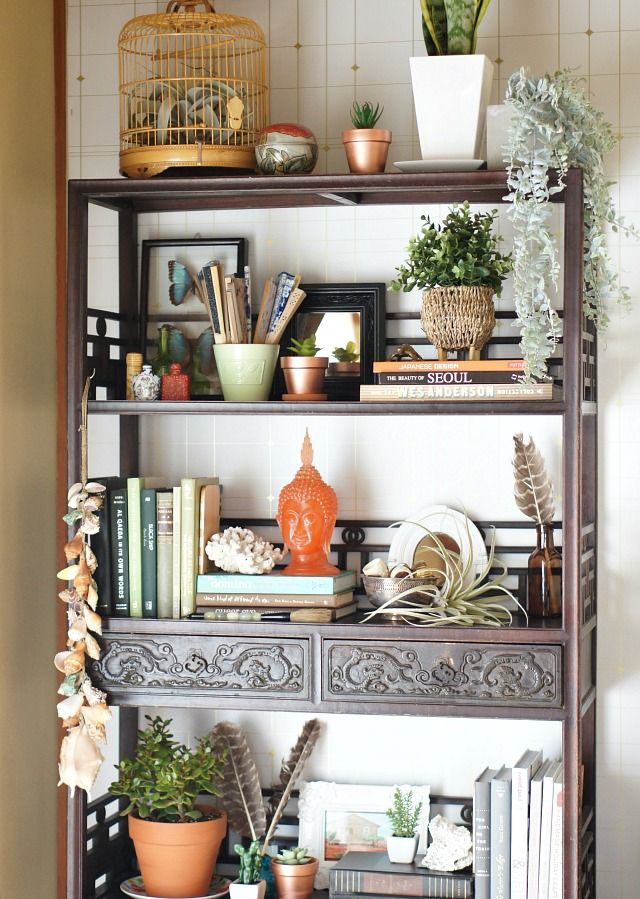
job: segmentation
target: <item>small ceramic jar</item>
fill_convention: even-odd
[[[260,131],[255,149],[257,167],[261,173],[267,175],[308,174],[313,171],[318,158],[318,147],[316,138],[308,128],[294,123],[277,123],[268,126]]]
[[[190,378],[188,374],[183,372],[180,363],[172,363],[170,367],[170,373],[162,375],[161,390],[162,396],[162,400],[189,400],[190,394]]]
[[[133,377],[132,382],[132,387],[133,399],[141,401],[153,401],[157,400],[160,394],[160,379],[157,375],[153,373],[151,365],[144,365],[141,372]]]

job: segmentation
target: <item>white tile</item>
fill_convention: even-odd
[[[265,34],[267,45],[269,45],[269,30],[270,8],[272,4],[267,0],[233,0],[233,4],[220,9],[220,12],[231,13],[234,15],[240,15],[255,21]],[[164,3],[161,10],[164,11]]]
[[[80,54],[80,10],[78,5],[68,5],[67,11],[66,48],[67,55],[76,55]]]
[[[619,43],[619,35],[614,32],[594,32],[589,39],[590,43],[590,75],[609,75],[618,74],[620,62]]]
[[[312,45],[303,45],[298,52],[299,87],[304,88],[322,88],[326,81],[327,71],[326,51],[324,46]]]
[[[561,34],[585,32],[589,27],[589,0],[560,0],[559,5],[559,26]]]
[[[620,0],[619,6],[620,12],[620,28],[621,32],[631,29],[636,29],[640,28],[640,9],[635,0]]]
[[[292,47],[273,47],[270,52],[270,83],[274,89],[289,88],[296,88],[298,85],[298,51]]]
[[[412,0],[394,0],[393,4],[385,0],[356,0],[356,39],[358,43],[383,43],[387,41],[408,41],[413,39],[413,5]]]
[[[640,110],[637,103],[638,91],[640,88],[640,74],[627,74],[622,76],[621,81],[620,101],[621,109],[621,119],[620,123],[623,128],[637,128],[640,124]]]
[[[299,28],[299,41],[304,45],[318,45],[324,47],[327,41],[327,14],[326,3],[319,3],[315,0],[299,0],[298,6]]]
[[[356,62],[359,67],[356,74],[359,93],[368,85],[375,86],[382,84],[400,83],[407,86],[410,82],[409,58],[410,54],[410,43],[397,41],[380,44],[360,44],[356,49]],[[377,98],[372,96],[370,100],[375,104]]]
[[[270,3],[270,36],[269,41],[271,47],[291,46],[298,41],[297,20],[297,0],[280,0]]]
[[[640,30],[635,30],[631,31],[621,31],[619,35],[620,40],[621,70],[624,74],[632,73],[636,74],[640,72]]]
[[[498,35],[499,31],[500,3],[490,3],[480,24],[478,31],[478,39]],[[414,28],[415,36],[421,36],[421,16],[416,16],[416,22]]]
[[[275,89],[270,90],[269,119],[272,122],[295,122],[297,119],[297,90],[293,88]]]
[[[299,120],[304,123],[306,127],[310,128],[320,142],[323,142],[326,128],[325,124],[326,120],[326,100],[327,92],[324,87],[310,87],[306,88],[301,88],[299,92]]]
[[[81,104],[82,119],[81,124],[81,138],[83,147],[108,147],[117,146],[118,140],[118,96],[105,96],[103,97],[81,97]]]
[[[622,96],[620,90],[620,82],[617,75],[599,75],[590,77],[590,99],[594,106],[603,112],[608,120],[615,128],[619,123],[619,115],[618,110],[620,105],[624,120],[625,109],[622,103]],[[624,89],[624,79],[622,83]]]
[[[342,44],[352,44],[355,40],[355,12],[356,0],[326,0],[327,18],[327,45]]]
[[[501,67],[503,72],[510,73],[523,66],[530,68],[532,72],[554,71],[558,65],[558,43],[556,35],[542,35],[520,37],[516,36],[502,37],[500,46],[501,56],[504,61]]]
[[[619,29],[620,17],[620,3],[604,3],[594,2],[590,1],[590,22],[589,27],[595,31],[616,31]]]
[[[345,85],[343,86],[332,86],[327,88],[326,97],[327,131],[327,136],[330,141],[337,143],[342,151],[341,136],[342,130],[351,128],[350,112],[354,97],[354,87]],[[329,171],[337,171],[334,167],[330,166]],[[328,158],[333,162],[333,155]]]
[[[529,0],[526,9],[526,15],[522,15],[522,9],[518,3],[508,2],[500,4],[500,19],[499,24],[501,36],[515,36],[553,34],[557,31],[559,0]]]
[[[81,102],[79,97],[69,97],[67,101],[67,139],[69,146],[75,148],[81,146],[80,127],[80,123],[81,119],[80,114]]]
[[[82,50],[83,54],[112,54],[117,47],[119,33],[126,22],[134,16],[134,7],[133,2],[115,5],[97,6],[90,6],[84,5],[81,9],[81,30]]]
[[[560,66],[563,68],[570,68],[576,71],[577,74],[588,74],[589,70],[589,48],[590,40],[586,34],[579,33],[573,34],[560,34]]]
[[[118,76],[118,60],[117,53],[96,55],[83,53],[81,66],[82,84],[82,96],[97,95],[117,95],[119,91]]]

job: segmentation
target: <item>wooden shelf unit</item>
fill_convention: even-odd
[[[364,624],[357,617],[319,627],[285,624],[110,619],[105,622],[102,657],[91,674],[95,682],[109,691],[110,701],[121,708],[120,751],[130,753],[135,737],[135,709],[141,705],[182,705],[310,711],[541,719],[561,721],[564,768],[564,899],[584,899],[595,896],[595,733],[597,432],[594,328],[582,317],[582,182],[579,170],[571,170],[564,190],[552,198],[564,206],[564,297],[562,355],[563,400],[542,402],[391,404],[330,403],[310,404],[271,402],[249,404],[200,401],[148,404],[125,402],[112,385],[107,399],[92,399],[89,412],[120,415],[120,474],[138,475],[138,423],[141,416],[162,414],[501,415],[559,415],[563,423],[563,620],[529,627],[521,618],[511,628],[441,628],[418,631],[392,623]],[[137,214],[147,212],[288,207],[404,204],[503,203],[507,190],[503,171],[462,173],[259,177],[181,178],[69,182],[68,338],[66,386],[69,484],[77,479],[80,466],[78,428],[83,380],[92,367],[89,318],[101,313],[87,306],[88,210],[92,203],[117,211],[119,231],[118,312],[104,315],[117,323],[119,357],[139,348],[137,269]],[[102,823],[87,819],[84,793],[69,800],[66,820],[68,852],[67,899],[86,899],[114,895],[129,858],[122,825],[101,811]],[[206,670],[221,647],[223,657],[238,660],[244,651],[276,647],[282,678],[270,677],[250,690],[230,672],[208,685]],[[373,652],[387,681],[383,697],[360,677],[359,665]],[[140,675],[130,649],[144,652],[154,676]],[[395,687],[391,673],[403,664],[408,677]],[[188,674],[182,680],[167,672],[166,659]],[[94,879],[107,876],[97,893]]]

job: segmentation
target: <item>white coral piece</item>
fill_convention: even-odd
[[[472,863],[472,838],[467,828],[455,824],[443,816],[436,815],[429,824],[429,831],[432,837],[433,841],[428,848],[427,852],[420,865],[434,870],[449,871],[463,870]]]
[[[238,527],[229,527],[221,533],[214,534],[208,542],[205,548],[207,556],[219,568],[229,573],[260,574],[270,572],[277,562],[282,561],[283,555],[281,550],[264,540],[249,529]]]

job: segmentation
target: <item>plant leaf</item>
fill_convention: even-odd
[[[519,509],[528,517],[539,524],[552,523],[554,512],[553,488],[545,468],[544,461],[532,438],[525,442],[521,433],[514,435],[515,452],[513,462],[515,482],[514,487],[514,496]]]

